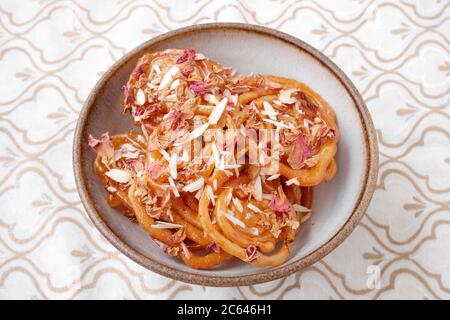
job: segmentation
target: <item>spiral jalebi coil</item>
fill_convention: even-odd
[[[90,137],[89,144],[97,153],[95,168],[108,193],[108,201],[111,206],[120,208],[130,219],[135,219],[167,254],[180,258],[191,268],[208,269],[218,265],[234,256],[256,266],[278,266],[288,259],[292,244],[302,225],[310,218],[314,186],[333,178],[337,167],[334,159],[339,135],[334,112],[320,96],[305,85],[295,80],[268,75],[238,76],[232,68],[225,67],[190,49],[172,49],[141,56],[123,89],[125,111],[130,113],[138,130],[110,137],[107,132],[98,139]]]

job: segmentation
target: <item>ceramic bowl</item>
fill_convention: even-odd
[[[354,229],[366,210],[373,193],[377,175],[378,155],[375,131],[368,111],[358,91],[346,75],[323,54],[306,43],[292,36],[267,28],[245,24],[215,23],[192,26],[172,31],[147,41],[123,57],[108,70],[93,89],[81,112],[75,135],[73,154],[75,177],[81,199],[88,214],[99,231],[120,251],[139,264],[155,272],[174,279],[196,284],[216,286],[239,286],[260,283],[287,276],[308,266],[322,258],[338,246]],[[141,228],[106,204],[106,192],[93,170],[94,153],[87,145],[88,134],[98,136],[107,130],[111,134],[126,132],[133,127],[130,117],[123,115],[120,105],[122,97],[121,86],[125,83],[138,58],[146,52],[185,47],[191,47],[226,66],[235,67],[240,74],[259,73],[290,77],[305,83],[327,100],[336,112],[341,135],[336,159],[338,170],[334,179],[315,188],[313,214],[295,241],[290,258],[281,266],[268,268],[258,268],[234,259],[213,270],[194,270],[163,253]]]

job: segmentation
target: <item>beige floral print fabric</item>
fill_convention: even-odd
[[[114,298],[142,299],[221,298],[329,299],[450,298],[450,53],[450,4],[448,0],[271,1],[197,0],[189,1],[99,0],[23,1],[0,0],[0,298],[53,299]],[[219,21],[259,24],[284,31],[308,42],[325,53],[350,76],[366,100],[377,130],[380,146],[380,171],[375,194],[366,216],[349,238],[326,258],[303,271],[284,279],[260,285],[235,288],[209,288],[177,282],[143,269],[114,249],[97,231],[87,217],[77,195],[72,171],[71,148],[75,124],[83,102],[102,73],[125,53],[151,37],[182,26]]]

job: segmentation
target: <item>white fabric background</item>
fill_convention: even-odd
[[[107,298],[146,299],[199,298],[334,298],[450,298],[450,116],[449,103],[450,65],[449,48],[450,26],[450,4],[448,0],[352,1],[243,1],[183,1],[105,1],[43,1],[1,0],[0,5],[0,298],[60,299]],[[233,21],[264,25],[284,31],[305,40],[328,55],[350,76],[365,98],[378,131],[380,146],[380,174],[376,192],[367,214],[352,235],[337,249],[324,259],[302,272],[282,280],[256,286],[236,288],[209,288],[185,284],[161,277],[140,267],[119,253],[100,236],[85,214],[76,191],[72,171],[71,153],[72,137],[79,109],[99,76],[123,54],[152,36],[183,26],[214,21]],[[379,264],[381,272],[380,289],[367,289],[367,266]]]

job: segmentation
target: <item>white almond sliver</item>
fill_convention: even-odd
[[[175,179],[177,178],[177,154],[173,153],[171,157],[169,163],[169,170],[170,174],[174,180]]]
[[[263,193],[262,190],[261,177],[258,175],[256,178],[254,183],[255,193],[254,195],[256,200],[261,201],[263,200],[262,193]]]
[[[280,93],[279,98],[280,102],[284,103],[289,104],[295,103],[296,99],[291,97],[292,93],[299,91],[301,90],[293,88],[292,89],[282,90]]]
[[[203,187],[204,183],[204,179],[203,177],[183,187],[183,191],[188,192],[194,192],[199,190]]]
[[[159,150],[160,153],[164,158],[167,162],[170,162],[171,157],[166,150],[162,149]]]
[[[300,186],[300,184],[297,178],[293,178],[291,179],[286,181],[285,183],[288,187],[289,186],[293,184]]]
[[[208,122],[211,124],[217,124],[217,123],[222,115],[223,111],[224,111],[228,101],[229,100],[225,97],[217,104],[211,113],[209,117]]]
[[[267,115],[273,120],[277,120],[277,114],[278,114],[273,108],[269,102],[265,101],[264,100],[263,105],[264,109]]]
[[[178,66],[172,66],[169,70],[164,76],[159,85],[158,90],[163,90],[165,89],[171,84],[174,77],[179,74],[180,70]]]
[[[168,177],[169,183],[169,184],[171,188],[172,189],[175,196],[176,197],[180,197],[180,195],[173,180],[171,176]]]
[[[191,256],[190,252],[185,243],[183,242],[179,243],[181,244],[181,247],[186,258],[190,258]]]
[[[270,202],[273,198],[273,194],[263,194],[263,199],[265,200],[269,200]]]
[[[227,213],[226,212],[225,217],[229,220],[235,225],[237,225],[241,227],[241,228],[245,228],[246,226],[244,222],[235,217],[229,213]]]
[[[171,89],[173,90],[177,88],[180,83],[180,81],[181,80],[177,79],[175,81],[174,80],[170,86],[170,90]]]
[[[284,123],[280,121],[277,121],[269,119],[263,119],[263,121],[270,123],[276,126],[277,127],[288,129],[292,129],[289,126]]]
[[[136,94],[135,100],[137,104],[141,106],[145,104],[146,100],[146,98],[145,94],[142,89],[139,89]]]
[[[189,134],[189,141],[192,140],[193,140],[203,135],[203,134],[207,129],[209,127],[209,123],[205,123],[200,126],[196,128],[191,132]]]
[[[268,180],[266,181],[271,181],[276,179],[281,176],[280,175],[279,173],[277,174],[272,175],[266,179]]]
[[[300,212],[309,212],[312,210],[308,208],[298,204],[293,204],[292,207],[295,211]]]
[[[206,94],[203,96],[204,98],[207,102],[215,105],[219,103],[219,100],[217,100],[216,96],[212,94]]]
[[[259,229],[255,227],[252,227],[251,229],[251,233],[254,235],[258,236],[259,234]]]
[[[106,188],[108,192],[113,193],[117,191],[117,189],[116,188],[112,186],[109,186]]]
[[[235,206],[239,212],[243,212],[243,208],[242,204],[238,198],[233,197],[232,200]]]
[[[199,53],[196,53],[194,59],[198,61],[199,60],[204,60],[206,58],[203,54]]]
[[[262,213],[261,209],[260,209],[256,206],[250,203],[247,206],[249,209],[253,211],[258,213]]]
[[[126,183],[130,181],[131,177],[131,176],[130,172],[123,170],[114,168],[105,173],[106,176],[115,181],[119,183]]]
[[[173,94],[169,95],[163,98],[163,101],[166,102],[176,102],[177,100],[176,94]]]
[[[173,229],[182,228],[183,226],[179,224],[170,223],[161,221],[158,221],[150,226],[155,229]]]

